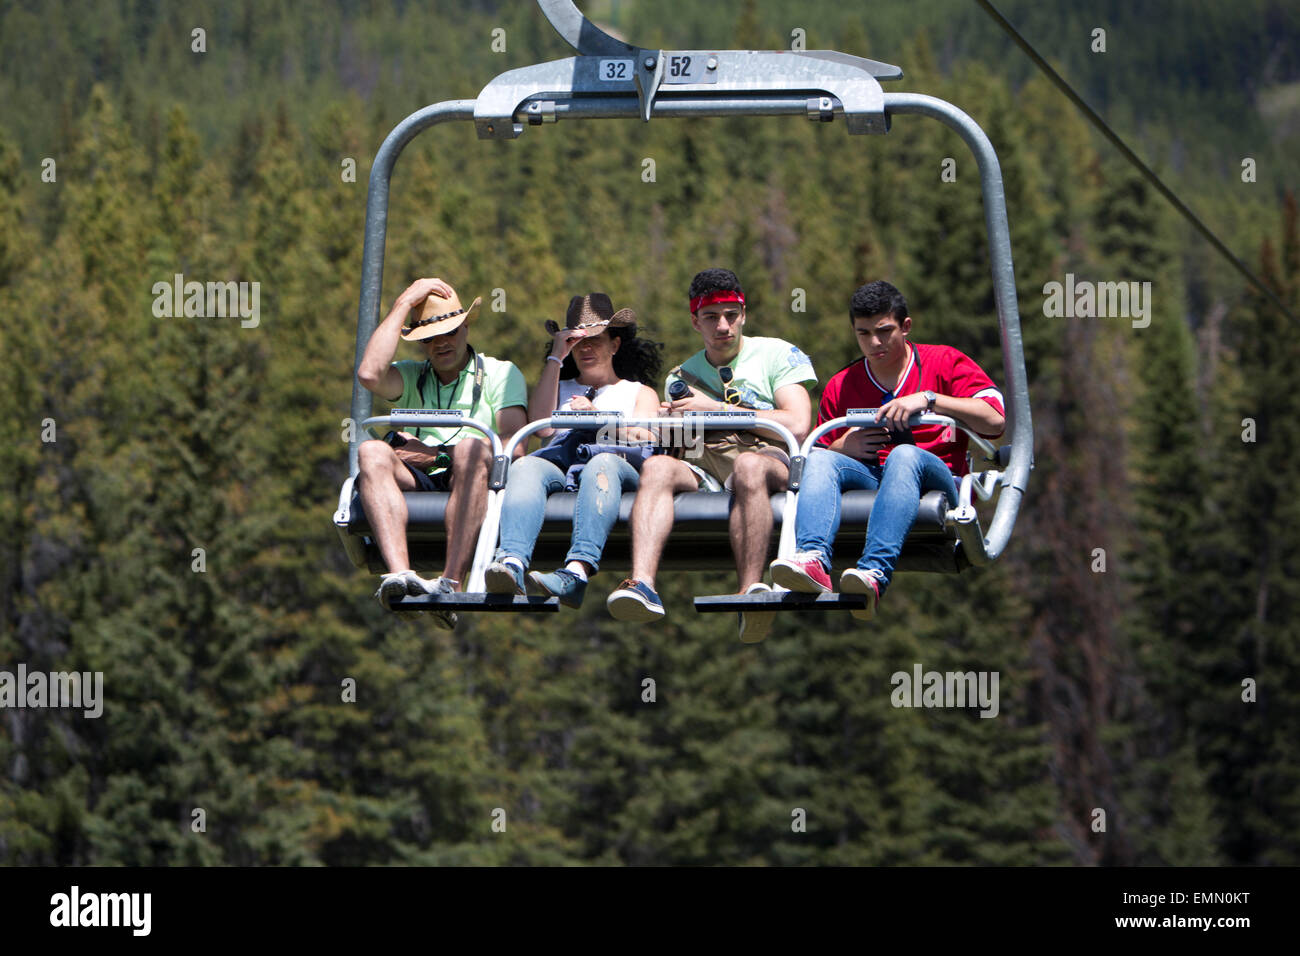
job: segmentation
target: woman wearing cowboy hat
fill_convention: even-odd
[[[622,492],[638,488],[638,469],[623,456],[606,452],[593,455],[578,475],[578,495],[573,514],[573,534],[565,565],[552,573],[525,573],[542,523],[548,495],[566,488],[566,471],[538,452],[512,464],[502,505],[500,546],[485,576],[488,593],[523,594],[526,590],[558,597],[563,605],[580,607],[589,577],[596,573],[609,532],[617,518]],[[529,403],[529,421],[548,418],[556,411],[596,411],[619,413],[632,418],[655,418],[660,400],[648,383],[656,381],[661,367],[660,345],[636,336],[636,314],[627,308],[615,312],[608,296],[600,292],[572,298],[563,329],[549,319],[546,324],[552,338],[541,377]],[[552,438],[544,452],[564,442],[565,433],[546,428],[538,435]],[[645,429],[626,428],[627,437],[634,441],[653,441],[654,435]]]

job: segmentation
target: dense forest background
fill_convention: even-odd
[[[1298,332],[1189,229],[969,0],[592,2],[585,10],[641,45],[779,49],[802,27],[808,43],[902,65],[905,79],[886,85],[951,99],[987,130],[1004,168],[1034,413],[1037,465],[1012,545],[996,567],[955,577],[900,575],[871,627],[834,615],[783,616],[763,645],[740,645],[732,619],[692,612],[688,596],[731,589],[731,575],[664,576],[667,622],[640,630],[617,627],[602,606],[617,573],[601,575],[583,611],[533,619],[468,616],[453,634],[383,613],[371,598],[375,581],[347,563],[330,520],[344,475],[368,161],[392,125],[428,102],[472,96],[499,71],[571,53],[531,2],[65,2],[0,4],[0,510],[0,669],[103,671],[105,714],[6,708],[0,715],[0,862],[8,864],[1300,864],[1300,503]],[[734,267],[749,290],[750,333],[784,336],[810,351],[822,381],[856,355],[844,316],[858,283],[887,276],[909,297],[918,341],[953,343],[1003,379],[976,168],[955,134],[919,117],[897,117],[888,136],[865,138],[802,120],[564,123],[529,130],[515,143],[478,142],[470,124],[438,127],[405,150],[393,181],[383,306],[417,275],[443,275],[466,297],[506,290],[506,312],[482,311],[473,340],[537,378],[542,319],[560,315],[570,293],[605,289],[677,357],[697,348],[683,303],[689,276],[710,264]],[[1002,9],[1294,311],[1300,311],[1300,10],[1284,0],[1161,2],[1003,0]],[[923,669],[1000,671],[1000,714],[892,708],[890,674]],[[1069,274],[1098,281],[1152,281],[1153,320],[1045,318],[1043,285]],[[261,321],[154,317],[154,282],[185,279],[259,282]],[[1107,30],[1107,52],[1090,51],[1094,28]],[[956,182],[940,182],[944,158],[956,158]],[[642,702],[642,678],[654,677],[658,700]],[[807,312],[791,312],[793,289],[806,290]]]

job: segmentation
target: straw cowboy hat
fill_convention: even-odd
[[[406,341],[419,341],[454,331],[468,319],[470,315],[481,303],[481,297],[476,297],[467,309],[463,307],[456,293],[453,289],[449,297],[444,298],[436,292],[431,292],[419,307],[419,317],[416,317],[416,308],[412,308],[408,317],[408,325],[401,330],[401,337]]]
[[[574,296],[569,304],[566,316],[565,329],[586,331],[590,334],[596,334],[608,326],[628,326],[635,327],[637,320],[635,311],[624,308],[615,313],[609,295],[597,292],[582,296]],[[548,333],[555,335],[561,327],[554,320],[547,320],[545,324]]]

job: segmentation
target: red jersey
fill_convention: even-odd
[[[829,380],[823,392],[819,408],[818,425],[843,416],[851,409],[880,407],[896,397],[930,390],[940,395],[982,399],[1001,414],[1005,414],[1003,396],[980,366],[965,354],[950,346],[909,343],[909,357],[897,390],[893,393],[877,382],[864,358],[841,370]],[[916,427],[913,432],[917,447],[931,452],[942,459],[957,478],[966,474],[968,437],[963,431],[934,425]],[[826,448],[848,430],[837,428],[820,437],[817,444]],[[881,465],[895,446],[887,446],[877,453]]]

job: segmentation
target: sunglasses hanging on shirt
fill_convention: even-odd
[[[740,405],[742,398],[741,390],[731,385],[734,379],[734,370],[729,366],[723,366],[718,369],[719,378],[723,386],[723,400],[726,405]]]

